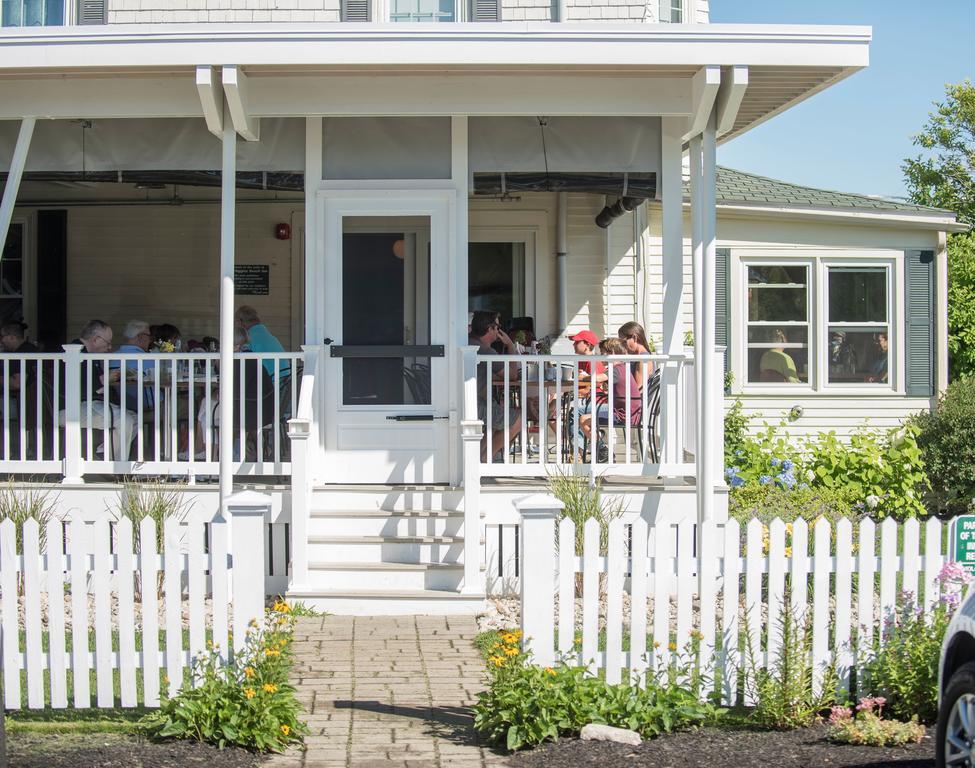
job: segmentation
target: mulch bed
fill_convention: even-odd
[[[246,750],[229,748],[222,750],[196,742],[187,741],[155,743],[130,735],[103,733],[88,734],[8,734],[7,750],[10,768],[182,768],[196,766],[211,768],[255,768],[261,764],[262,758]]]
[[[512,756],[509,761],[510,768],[617,768],[715,768],[719,766],[740,768],[933,768],[935,748],[932,727],[921,744],[900,748],[865,747],[833,744],[826,740],[824,725],[785,732],[768,732],[707,728],[663,736],[634,747],[606,742],[563,740]]]

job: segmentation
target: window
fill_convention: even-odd
[[[468,269],[469,293],[469,311],[482,310],[491,310],[499,312],[506,323],[515,317],[522,317],[526,315],[525,294],[525,242],[470,242],[469,246]]]
[[[683,23],[683,8],[684,0],[659,0],[659,21],[669,23]]]
[[[390,9],[390,20],[394,22],[455,22],[454,0],[391,0]]]
[[[7,27],[38,26],[64,25],[64,0],[2,0],[2,26]]]
[[[807,384],[809,380],[809,269],[807,265],[748,265],[747,273],[747,381],[783,384]]]
[[[888,354],[889,332],[887,267],[828,267],[827,271],[828,291],[828,383],[865,383],[884,384],[888,382]]]
[[[19,223],[11,223],[0,264],[0,324],[8,322],[22,320],[25,314],[23,289],[24,285],[24,225]]]

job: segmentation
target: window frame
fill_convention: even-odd
[[[729,294],[730,333],[729,338],[731,370],[734,376],[732,390],[735,394],[788,396],[825,395],[845,396],[860,395],[905,397],[904,348],[906,338],[903,326],[904,310],[903,254],[893,250],[875,251],[835,251],[809,250],[792,252],[782,249],[736,248],[728,245],[731,260]],[[748,267],[772,265],[806,266],[809,277],[807,312],[809,332],[809,374],[807,383],[748,382]],[[887,383],[852,382],[830,383],[828,368],[829,309],[828,286],[829,269],[850,268],[885,269],[887,284],[888,374]]]

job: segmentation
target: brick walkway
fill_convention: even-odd
[[[504,756],[481,745],[473,731],[470,707],[483,684],[483,662],[473,643],[477,625],[472,617],[399,616],[395,617],[329,617],[300,619],[295,636],[296,663],[294,673],[309,728],[305,751],[270,758],[268,768],[426,768],[476,768],[503,765]]]

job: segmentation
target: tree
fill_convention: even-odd
[[[944,101],[935,105],[922,132],[913,137],[914,144],[924,150],[923,154],[907,159],[902,167],[911,200],[916,203],[952,210],[962,222],[975,223],[975,86],[967,79],[964,83],[947,85]],[[947,243],[948,269],[948,339],[950,375],[952,379],[975,374],[975,234],[949,234]]]

